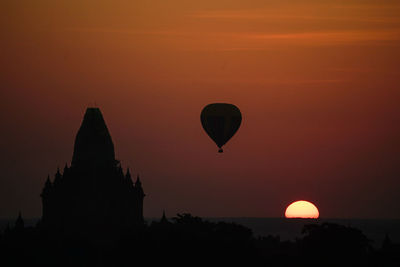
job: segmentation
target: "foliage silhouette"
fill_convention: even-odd
[[[100,110],[96,108],[92,108],[87,111],[76,139],[73,158],[70,167],[66,166],[63,173],[57,170],[53,184],[48,177],[42,193],[43,209],[42,219],[36,227],[26,227],[20,212],[13,228],[9,227],[0,235],[0,266],[128,266],[164,264],[178,266],[208,265],[279,266],[400,266],[400,246],[393,243],[388,236],[381,249],[375,250],[371,247],[370,242],[360,230],[335,224],[314,224],[305,226],[302,237],[294,241],[281,241],[278,236],[255,237],[250,229],[238,224],[222,222],[210,222],[187,213],[178,214],[169,221],[163,213],[161,220],[147,224],[143,219],[143,199],[145,195],[139,177],[134,184],[129,170],[124,174],[119,163],[115,158],[113,144]],[[233,128],[228,137],[234,133]]]
[[[0,236],[0,249],[2,266],[19,266],[23,265],[36,266],[134,266],[140,263],[144,263],[148,265],[162,264],[185,265],[204,265],[215,264],[232,265],[242,264],[246,266],[399,266],[400,245],[394,243],[387,237],[382,247],[378,249],[373,249],[369,240],[358,229],[330,223],[304,225],[303,236],[293,241],[281,241],[279,236],[254,237],[251,230],[241,225],[223,222],[210,222],[185,212],[169,220],[164,215],[161,220],[130,229],[122,233],[118,239],[110,240],[106,243],[95,240],[80,239],[75,236],[55,236],[49,234],[39,227],[14,227],[3,232]]]

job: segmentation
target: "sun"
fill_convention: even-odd
[[[312,203],[308,201],[300,200],[294,202],[287,207],[285,213],[285,217],[288,218],[312,218],[317,219],[319,216],[319,212],[316,206]]]

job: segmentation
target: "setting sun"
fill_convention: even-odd
[[[285,217],[288,218],[313,218],[317,219],[319,216],[319,212],[316,206],[312,203],[307,201],[301,200],[299,201],[294,202],[288,206],[285,212]]]

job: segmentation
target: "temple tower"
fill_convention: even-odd
[[[55,228],[63,231],[83,234],[93,232],[93,234],[107,230],[123,230],[143,224],[143,199],[145,195],[139,177],[133,185],[129,169],[125,176],[119,161],[115,159],[114,145],[100,109],[96,108],[87,108],[80,128],[76,136],[71,166],[66,165],[62,174],[58,168],[53,183],[48,176],[41,195],[43,207],[41,226],[49,228]]]

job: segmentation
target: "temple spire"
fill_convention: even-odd
[[[163,214],[161,220],[161,222],[165,222],[168,221],[165,214],[165,210],[163,210]]]
[[[135,183],[135,186],[140,187],[141,187],[141,183],[139,175],[137,175],[137,179]]]
[[[87,108],[82,123],[75,140],[74,151],[72,161],[72,165],[88,164],[93,165],[101,165],[105,163],[115,163],[115,159],[114,146],[110,135],[102,114],[99,108]]]
[[[141,183],[139,175],[137,175],[137,179],[135,183],[135,187],[137,194],[138,192],[138,197],[141,199],[143,199],[145,195],[144,192],[143,188],[142,187],[142,183]]]
[[[127,168],[127,173],[126,171],[125,179],[128,184],[130,188],[133,188],[133,183],[130,172],[129,168]]]
[[[58,185],[60,182],[62,178],[62,176],[59,168],[58,166],[57,171],[55,175],[54,181],[54,185]]]
[[[50,175],[48,175],[45,185],[45,187],[51,187],[52,184],[50,180]]]
[[[24,227],[24,220],[22,218],[21,211],[20,211],[17,219],[15,223],[15,229],[23,229]]]
[[[50,176],[48,175],[46,182],[41,194],[39,195],[43,198],[46,198],[51,191],[52,189],[53,184],[52,184],[50,180]]]
[[[66,162],[65,164],[63,174],[64,176],[68,171],[68,166]]]

